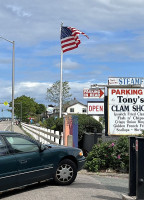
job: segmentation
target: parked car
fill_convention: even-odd
[[[81,149],[71,147],[67,147],[58,145],[48,145],[50,144],[45,145],[38,142],[25,135],[17,133],[11,132],[0,132],[0,192],[14,188],[22,187],[27,185],[45,180],[53,179],[56,184],[63,185],[68,185],[72,183],[75,179],[78,171],[82,169],[85,161],[85,158]]]

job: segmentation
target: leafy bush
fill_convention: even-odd
[[[43,121],[42,123],[40,120],[38,124],[43,127],[44,127]]]
[[[51,126],[52,128],[55,124],[56,120],[54,117],[49,117],[51,118],[46,119],[46,128],[51,129]]]
[[[56,119],[56,123],[55,126],[56,124],[55,130],[58,131],[63,132],[63,118],[58,118]]]
[[[139,137],[144,137],[144,130],[142,130],[142,133],[137,136]]]
[[[101,133],[103,128],[100,122],[99,122],[92,117],[88,115],[80,114],[76,115],[78,116],[78,128],[79,142],[83,137],[84,133],[87,132],[87,133],[92,132],[92,133],[95,132]]]
[[[121,136],[118,141],[112,141],[114,142],[108,141],[110,142],[104,142],[100,141],[98,144],[94,145],[93,149],[92,150],[88,155],[86,159],[86,161],[85,168],[90,171],[96,172],[100,170],[112,169],[118,171],[122,171],[127,172],[129,167],[129,159],[128,148],[129,150],[128,143],[128,138],[125,136]]]
[[[82,114],[78,114],[75,116],[78,116],[78,133],[79,147],[82,148],[82,141],[84,133],[96,132],[101,133],[103,128],[100,122],[99,122],[92,117],[88,115]],[[59,118],[55,119],[54,117],[51,117],[46,120],[46,126],[47,128],[62,132],[63,132],[63,118]]]
[[[57,118],[51,117],[47,119],[46,120],[46,127],[53,130],[62,132],[63,130],[63,118]]]

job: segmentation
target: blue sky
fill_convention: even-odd
[[[60,26],[62,21],[65,26],[74,27],[86,33],[89,37],[89,39],[82,35],[80,37],[81,43],[77,49],[64,53],[63,60],[63,80],[69,82],[72,95],[82,102],[87,104],[87,99],[83,99],[83,88],[88,88],[92,84],[107,84],[108,77],[143,77],[144,65],[144,4],[144,0],[92,0],[88,1],[84,0],[57,0],[53,1],[47,0],[1,0],[0,13],[0,25],[1,29],[0,34],[3,37],[15,42],[15,98],[24,94],[33,98],[39,103],[50,104],[46,100],[46,90],[56,81],[60,79]],[[0,95],[0,103],[7,101],[11,101],[12,53],[12,44],[0,39]],[[0,104],[0,111],[3,106]]]

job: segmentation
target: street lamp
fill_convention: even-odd
[[[13,127],[14,123],[14,82],[15,68],[15,42],[13,41],[11,41],[2,37],[1,35],[0,38],[13,44],[13,52],[12,56],[13,54],[12,59],[12,116],[11,127],[11,131],[14,131],[14,125]]]

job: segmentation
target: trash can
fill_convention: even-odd
[[[98,139],[102,137],[102,133],[86,133],[84,134],[83,143],[83,149],[88,152],[90,152],[91,151],[93,146],[95,145],[93,144],[97,144],[98,140]]]

